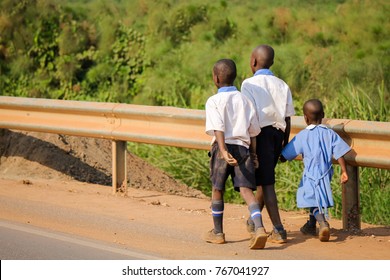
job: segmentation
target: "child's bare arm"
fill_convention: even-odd
[[[250,137],[251,141],[249,149],[250,151],[250,156],[253,162],[255,168],[256,170],[259,166],[259,163],[256,151],[256,137]]]
[[[283,147],[284,147],[288,144],[289,140],[290,133],[291,129],[291,117],[287,117],[285,118],[286,124],[286,126],[284,134]]]
[[[215,129],[214,133],[216,138],[217,144],[218,142],[219,149],[222,155],[226,162],[230,165],[235,166],[238,164],[236,159],[229,153],[228,154],[227,148],[225,143],[225,139],[224,132],[222,131],[216,131]]]
[[[346,169],[346,165],[344,157],[341,157],[337,160],[341,168],[341,183],[346,183],[348,180],[349,179],[348,176]]]

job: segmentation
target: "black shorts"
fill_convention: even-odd
[[[267,126],[262,129],[260,133],[256,138],[256,150],[259,162],[259,167],[255,173],[257,186],[263,186],[270,185],[275,183],[275,168],[279,158],[282,150],[282,146],[284,138],[284,132],[281,130],[271,126]]]
[[[225,190],[225,184],[230,174],[232,179],[234,188],[238,192],[240,187],[244,187],[252,189],[256,189],[255,178],[255,169],[252,161],[250,157],[249,151],[246,147],[239,145],[226,144],[229,153],[237,160],[238,164],[237,166],[232,166],[227,163],[222,156],[219,151],[218,144],[214,143],[211,150],[210,155],[210,177],[213,187],[219,190]]]

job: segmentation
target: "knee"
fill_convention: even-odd
[[[223,194],[224,194],[222,190],[220,190],[213,188],[212,191],[212,199],[218,200],[222,200],[223,196]]]
[[[273,185],[270,185],[263,189],[263,195],[265,203],[269,205],[276,204],[277,204],[277,199],[275,190]]]

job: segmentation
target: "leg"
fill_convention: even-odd
[[[261,210],[260,212],[259,206],[255,199],[255,197],[252,190],[248,188],[242,187],[240,189],[240,194],[247,204],[249,209],[250,215],[254,223],[255,230],[250,240],[249,245],[250,249],[263,249],[265,246],[268,237],[263,226],[261,215]]]
[[[274,229],[271,234],[270,238],[270,242],[281,243],[285,243],[287,240],[287,233],[282,224],[280,217],[277,200],[275,189],[273,184],[271,185],[267,185],[263,187],[264,199],[265,205],[269,214],[271,220],[274,226]]]
[[[311,207],[310,210],[309,216],[309,220],[308,220],[310,225],[313,226],[315,226],[317,221],[314,215],[314,210],[316,209],[315,207]]]
[[[210,176],[212,184],[212,197],[211,206],[213,221],[213,228],[205,234],[204,239],[207,242],[217,244],[221,244],[225,243],[225,236],[223,232],[223,221],[224,203],[223,198],[225,186],[226,179],[228,175],[228,168],[227,164],[224,160],[219,157],[219,152],[218,145],[213,145],[210,154]]]
[[[284,134],[282,131],[272,127],[265,127],[260,135],[266,130],[263,140],[261,152],[262,154],[259,158],[259,162],[263,155],[263,167],[260,171],[257,183],[262,186],[263,200],[268,213],[273,224],[274,228],[269,238],[269,242],[284,243],[287,241],[287,233],[284,228],[281,221],[279,211],[275,189],[275,169],[282,149],[282,145],[284,138]]]
[[[268,203],[276,204],[277,208],[276,196],[274,188],[275,180],[275,169],[282,149],[282,145],[284,138],[284,133],[280,130],[279,130],[270,126],[262,128],[261,132],[256,138],[256,151],[259,161],[259,167],[256,171],[256,182],[257,186],[256,199],[258,201],[261,211],[265,205],[272,221],[274,225],[281,225],[278,209],[275,214],[270,213],[270,209],[274,209],[276,205],[267,206],[266,192],[265,188],[270,189],[268,186],[272,186],[273,195],[271,192]]]
[[[300,230],[303,234],[316,236],[316,223],[317,221],[313,213],[315,209],[319,209],[318,208],[312,207],[310,208],[309,219],[305,224],[300,228]]]
[[[204,235],[204,240],[209,243],[220,244],[221,244],[225,243],[225,235],[223,232],[223,217],[224,207],[223,194],[224,192],[213,187],[212,194],[212,198],[211,207],[214,227]]]
[[[253,191],[256,187],[255,180],[255,169],[252,160],[249,156],[249,150],[242,146],[237,146],[236,153],[231,154],[237,159],[243,159],[237,162],[241,162],[238,166],[234,167],[234,172],[232,175],[233,183],[235,190],[239,191],[241,196],[244,200],[248,206],[249,211],[251,216],[254,223],[254,233],[251,238],[249,244],[250,249],[263,249],[265,246],[268,237],[263,226],[261,214],[261,211],[253,193]]]
[[[325,216],[323,213],[320,213],[319,208],[315,208],[312,210],[313,215],[318,222],[320,226],[319,231],[319,237],[320,241],[325,242],[329,241],[330,235],[330,227],[328,222],[326,221]]]
[[[264,198],[263,191],[261,186],[257,186],[257,190],[255,196],[256,200],[259,205],[261,211],[263,210],[264,206]]]
[[[300,231],[304,234],[312,235],[316,235],[316,222],[318,222],[320,226],[319,231],[319,237],[320,241],[324,242],[329,241],[330,235],[330,227],[328,222],[327,222],[324,214],[320,212],[318,207],[311,207],[310,210],[309,219],[304,226],[301,227]]]
[[[255,194],[255,198],[256,202],[259,206],[260,212],[262,212],[264,207],[264,202],[263,191],[261,186],[257,186],[257,189]],[[247,231],[252,234],[253,234],[255,230],[255,226],[254,222],[251,217],[250,215],[249,218],[247,220]]]
[[[213,219],[214,227],[214,233],[223,233],[223,218],[224,206],[223,195],[223,191],[213,188],[212,196],[212,200],[211,207]]]
[[[276,194],[275,190],[274,185],[266,185],[268,186],[264,186],[263,190],[264,196],[265,205],[270,217],[271,221],[275,228],[283,230],[283,226],[281,222],[278,206]]]
[[[241,197],[242,197],[248,206],[250,213],[251,220],[253,221],[254,225],[254,232],[258,228],[263,226],[261,214],[261,210],[259,208],[258,204],[255,199],[255,197],[253,194],[252,190],[248,188],[242,187],[240,190]]]

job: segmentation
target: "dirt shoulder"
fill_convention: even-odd
[[[342,222],[333,218],[330,222],[332,228],[330,242],[322,243],[315,238],[303,236],[298,229],[306,222],[307,216],[302,212],[281,212],[283,222],[288,232],[288,243],[280,245],[267,243],[264,250],[253,251],[248,248],[249,236],[245,227],[247,208],[242,205],[227,204],[225,208],[224,222],[227,244],[221,245],[206,244],[202,239],[202,235],[212,227],[212,218],[210,214],[210,201],[198,191],[178,182],[162,171],[148,164],[141,159],[130,153],[127,158],[130,176],[130,187],[127,194],[112,194],[111,186],[111,142],[106,140],[37,133],[27,133],[5,130],[0,130],[0,219],[19,222],[53,230],[110,242],[164,259],[324,259],[390,259],[390,227],[362,224],[362,232],[352,235],[348,232],[342,231]],[[266,229],[270,229],[271,223],[265,211],[264,218]]]
[[[244,227],[247,211],[245,206],[228,204],[225,209],[225,228],[227,244],[221,245],[206,244],[202,239],[203,233],[210,229],[212,225],[208,199],[177,196],[155,191],[130,188],[127,196],[112,194],[109,187],[78,182],[43,180],[35,180],[31,181],[0,179],[0,218],[91,238],[115,243],[124,247],[138,250],[165,259],[338,259],[390,259],[390,228],[363,224],[361,233],[354,236],[342,230],[341,220],[331,220],[332,231],[330,241],[326,243],[319,242],[318,239],[304,236],[299,232],[299,228],[306,220],[306,215],[298,212],[280,212],[288,233],[288,243],[280,245],[267,243],[264,250],[252,250],[248,249],[249,235]],[[270,221],[265,213],[265,224],[269,229]]]

